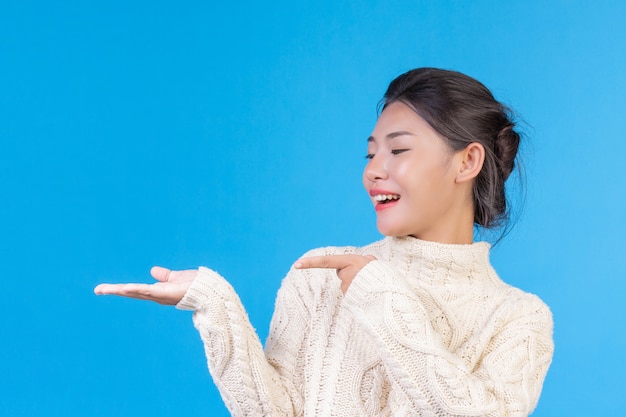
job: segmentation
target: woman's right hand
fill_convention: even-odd
[[[95,287],[94,292],[98,295],[115,295],[133,298],[153,301],[165,305],[176,305],[183,297],[197,274],[197,270],[192,270],[172,271],[163,267],[156,266],[151,269],[150,273],[158,282],[151,284],[128,283],[124,284],[101,284]]]

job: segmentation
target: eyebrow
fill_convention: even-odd
[[[400,136],[409,135],[413,136],[414,134],[408,131],[397,131],[395,132],[390,133],[384,137],[386,138],[384,139],[390,140]],[[368,144],[370,142],[374,142],[375,138],[371,135],[367,140]]]

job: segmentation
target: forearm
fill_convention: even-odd
[[[261,344],[236,293],[228,283],[215,272],[201,267],[197,277],[177,307],[183,309],[194,310],[193,320],[203,342],[210,372],[231,414],[235,416],[285,416],[293,414],[289,398],[275,370],[267,361]]]

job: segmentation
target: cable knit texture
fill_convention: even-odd
[[[234,416],[528,416],[536,406],[553,353],[552,316],[547,306],[537,297],[510,286],[501,281],[489,262],[489,244],[482,242],[466,245],[453,245],[428,242],[408,237],[391,237],[364,247],[331,247],[310,251],[307,256],[352,253],[376,256],[357,275],[344,296],[334,270],[291,270],[279,290],[269,336],[264,350],[237,295],[229,284],[214,271],[202,267],[178,308],[194,310],[194,323],[204,343],[209,369],[227,407]]]

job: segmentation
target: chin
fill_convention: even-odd
[[[383,235],[387,237],[400,237],[410,235],[411,233],[400,228],[396,226],[395,227],[391,225],[385,225],[377,224],[378,231]]]

